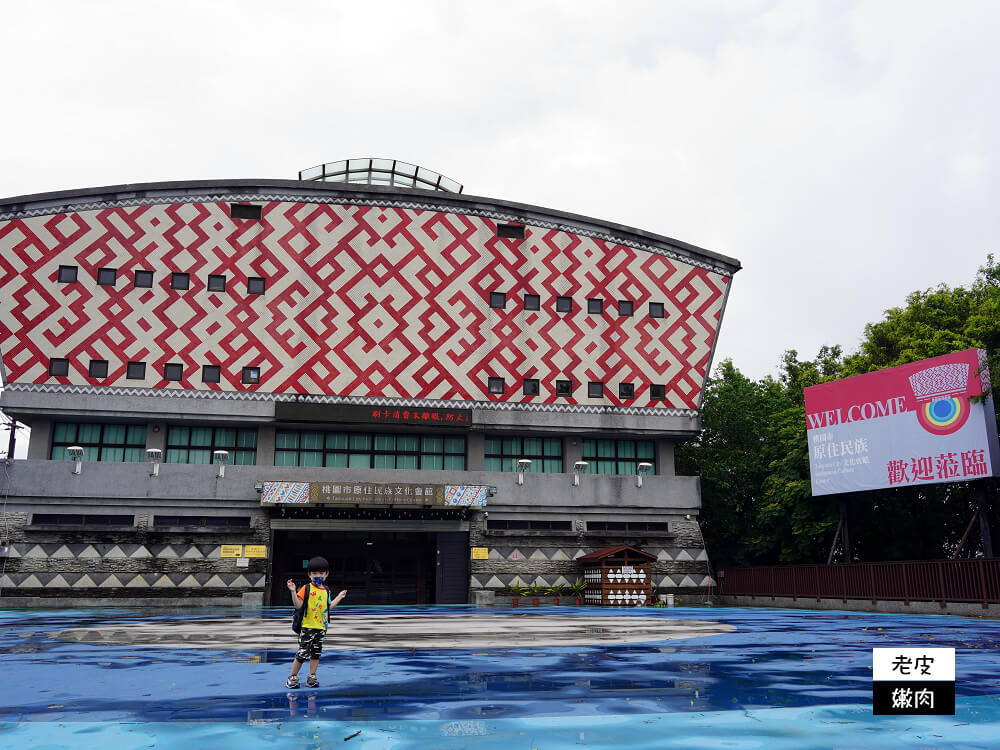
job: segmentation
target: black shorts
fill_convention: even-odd
[[[298,649],[295,656],[296,660],[301,663],[311,659],[318,659],[322,651],[322,644],[326,631],[322,629],[307,628],[303,627],[299,635]]]

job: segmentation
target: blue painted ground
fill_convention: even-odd
[[[198,610],[182,615],[139,609],[0,611],[0,748],[243,748],[499,748],[503,750],[567,748],[867,748],[1000,748],[1000,621],[969,618],[764,609],[585,609],[548,607],[544,614],[646,616],[720,621],[737,627],[735,633],[646,644],[470,650],[327,651],[320,666],[321,689],[289,692],[283,686],[295,640],[283,651],[245,651],[93,645],[53,641],[50,632],[80,626],[119,627],[138,620],[241,616],[232,610]],[[878,646],[951,646],[956,648],[957,715],[937,717],[880,717],[871,714],[871,648]],[[340,607],[337,614],[364,617],[375,609]],[[397,611],[456,612],[462,608],[401,608]],[[287,621],[288,608],[276,608],[266,614]]]

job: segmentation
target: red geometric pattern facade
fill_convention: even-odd
[[[381,397],[696,409],[716,336],[729,279],[725,273],[607,240],[529,223],[524,240],[497,238],[495,222],[486,216],[392,205],[363,205],[277,200],[263,202],[263,221],[233,220],[226,202],[207,201],[107,207],[0,221],[0,349],[9,382]],[[47,365],[53,356],[70,360],[68,377],[49,377]],[[125,379],[127,361],[146,361],[146,380]],[[154,271],[154,288],[134,288],[133,273],[141,269]],[[107,378],[87,377],[91,359],[109,360]],[[162,376],[166,362],[183,365],[183,381],[165,381]],[[203,365],[220,365],[222,383],[202,383]],[[57,282],[59,265],[78,266],[78,282]],[[190,289],[170,289],[170,272],[190,273]],[[96,284],[99,268],[118,269],[115,287]],[[539,378],[541,395],[522,396],[522,378]],[[606,382],[605,399],[587,398],[587,381]],[[573,398],[556,397],[555,379],[573,380]],[[207,291],[209,273],[227,276],[225,292]],[[240,383],[244,366],[260,367],[260,384]],[[266,279],[265,295],[248,295],[247,277]],[[489,308],[490,291],[507,293],[507,309]],[[605,299],[603,315],[587,314],[587,298]],[[523,294],[540,295],[540,311],[523,310]],[[488,393],[488,377],[504,377],[505,394]],[[572,296],[573,312],[556,312],[556,296]],[[618,399],[620,382],[634,383],[635,400]],[[666,399],[650,401],[649,384],[666,385]],[[617,300],[633,301],[633,317],[618,316]],[[649,318],[648,303],[664,303],[665,318]]]

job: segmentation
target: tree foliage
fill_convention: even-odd
[[[702,528],[710,554],[718,567],[825,562],[837,527],[840,496],[811,497],[803,388],[813,385],[975,347],[987,350],[993,380],[1000,383],[1000,266],[991,254],[969,288],[941,286],[908,295],[905,306],[888,309],[883,320],[868,325],[858,351],[845,357],[840,346],[823,346],[813,359],[802,360],[794,349],[784,353],[779,378],[748,379],[728,360],[721,363],[708,381],[702,408],[702,435],[677,449],[678,473],[702,476]],[[850,529],[854,560],[934,559],[952,555],[976,507],[970,483],[912,486],[849,495]],[[964,555],[982,554],[978,527],[967,540]],[[994,502],[991,523],[995,529],[1000,503]],[[997,495],[995,483],[991,484],[991,498]]]

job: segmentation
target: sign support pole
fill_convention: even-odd
[[[843,533],[844,553],[844,562],[848,564],[853,562],[853,554],[850,540],[849,527],[848,500],[848,496],[845,495],[840,497],[840,516]]]
[[[976,486],[976,497],[978,508],[979,519],[984,551],[984,557],[988,559],[994,557],[989,520],[989,501],[987,496],[986,485],[985,481],[975,482]]]

